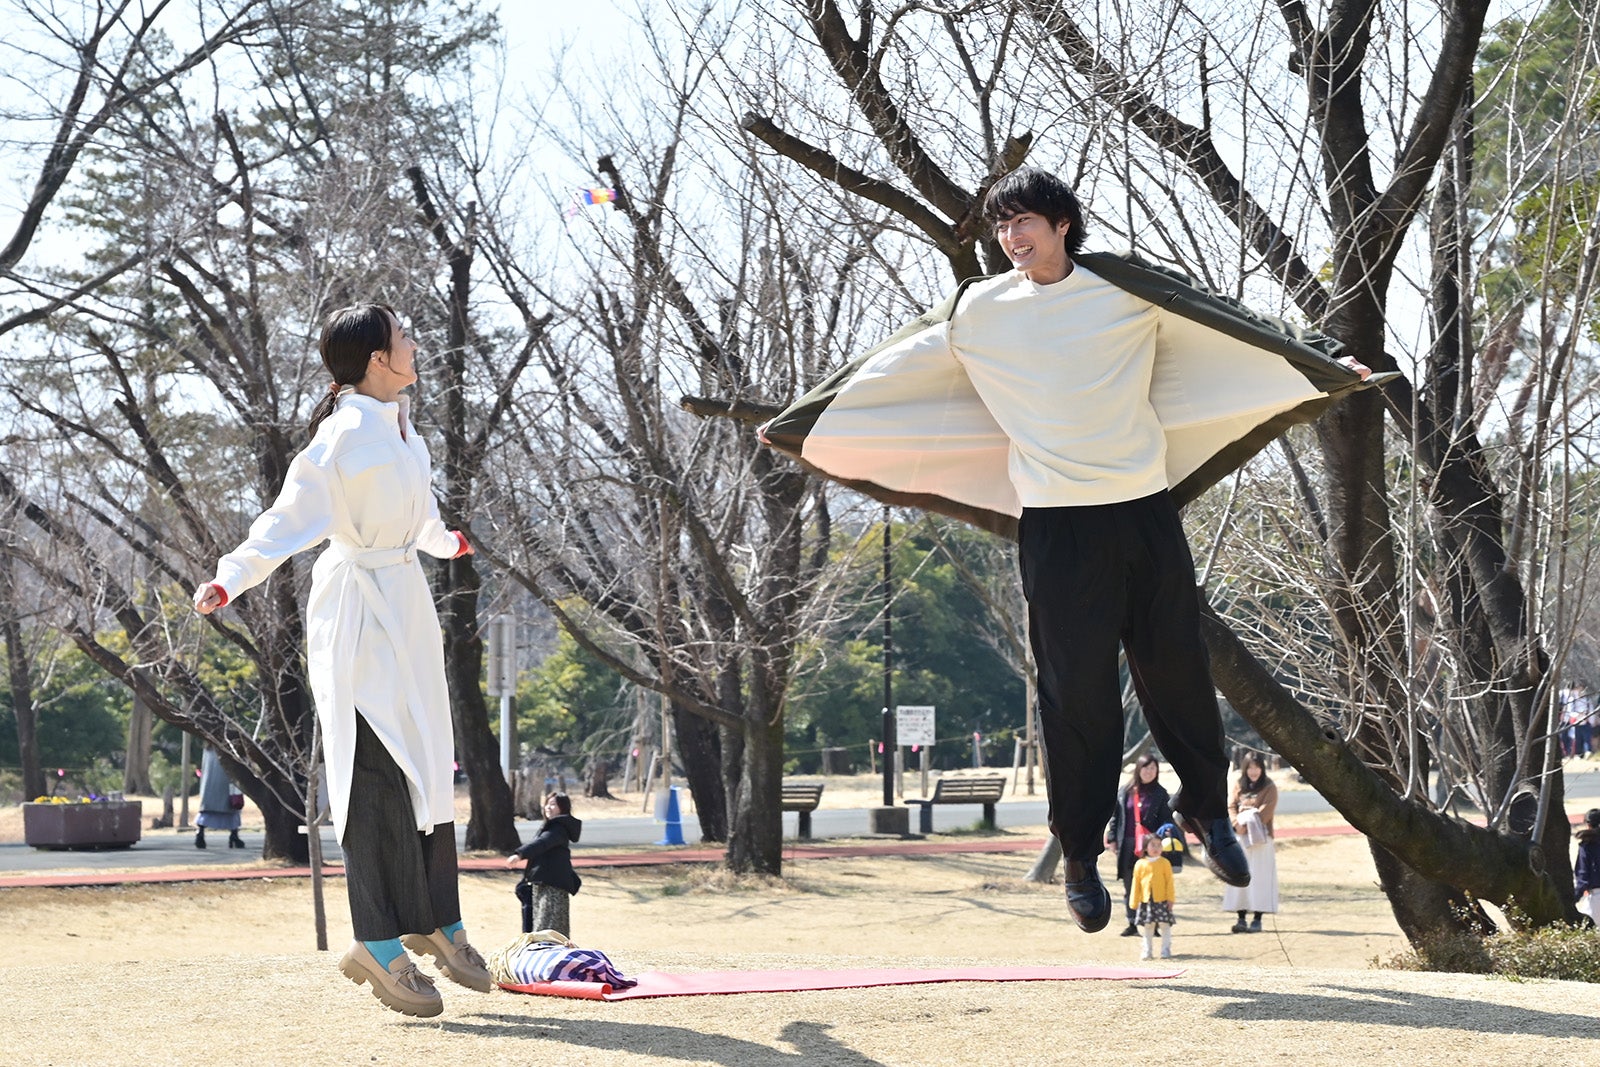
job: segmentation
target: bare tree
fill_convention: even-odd
[[[498,525],[485,539],[504,573],[544,601],[579,644],[630,682],[665,698],[706,839],[728,839],[731,870],[780,871],[783,704],[828,556],[833,518],[825,491],[757,445],[752,426],[773,408],[748,401],[776,380],[803,381],[834,354],[841,305],[855,298],[849,280],[866,252],[867,228],[814,219],[762,170],[744,168],[737,147],[717,143],[701,89],[710,55],[729,42],[708,22],[670,42],[657,37],[654,123],[585,127],[583,136],[615,147],[594,162],[595,181],[616,193],[612,206],[573,222],[573,278],[540,278],[525,269],[499,212],[485,210],[484,250],[525,323],[537,320],[536,303],[552,310],[548,334],[536,347],[542,385],[513,410],[519,448],[495,457],[497,496],[487,511]],[[734,417],[695,421],[677,407],[683,394],[722,396],[715,413]],[[702,214],[684,210],[679,201],[712,205]]]
[[[1561,784],[1549,741],[1551,647],[1566,644],[1517,562],[1523,545],[1505,507],[1514,500],[1454,392],[1475,357],[1443,343],[1467,335],[1465,298],[1430,361],[1404,367],[1391,352],[1390,300],[1472,81],[1487,5],[1479,0],[1450,2],[1432,37],[1411,24],[1410,12],[1368,2],[1278,5],[1278,25],[1242,10],[1198,15],[1179,2],[1133,12],[1115,4],[1023,0],[942,11],[907,6],[880,21],[874,6],[795,0],[794,29],[814,45],[809,67],[832,77],[797,76],[794,55],[742,75],[748,94],[766,108],[742,124],[768,148],[848,196],[885,207],[962,277],[973,272],[981,235],[972,231],[972,207],[988,182],[1027,152],[1033,161],[1062,169],[1088,193],[1096,225],[1182,264],[1207,285],[1263,300],[1268,280],[1297,313],[1339,339],[1364,364],[1405,373],[1383,391],[1342,400],[1315,425],[1318,465],[1296,484],[1315,533],[1305,544],[1332,577],[1318,592],[1342,659],[1333,700],[1298,701],[1231,627],[1211,613],[1205,630],[1218,686],[1250,723],[1372,841],[1384,887],[1402,927],[1416,943],[1458,925],[1467,894],[1516,905],[1536,923],[1571,917]],[[1411,457],[1426,475],[1417,533],[1450,576],[1433,638],[1456,653],[1429,703],[1414,699],[1413,597],[1396,516],[1391,456]],[[1433,748],[1422,710],[1431,705],[1454,731],[1488,802],[1489,827],[1474,827],[1437,809],[1416,783],[1425,779]],[[1535,465],[1509,485],[1543,486]]]
[[[158,715],[210,741],[267,819],[267,854],[304,860],[305,783],[312,763],[312,714],[303,666],[302,571],[291,561],[222,619],[195,620],[184,610],[189,590],[280,486],[313,398],[326,387],[308,359],[315,323],[328,308],[362,297],[424,291],[435,260],[396,159],[396,147],[444,124],[410,94],[406,76],[431,77],[442,53],[462,62],[484,25],[444,25],[455,37],[415,33],[431,14],[418,3],[395,0],[365,8],[365,33],[343,11],[292,23],[288,8],[274,8],[273,36],[249,52],[263,79],[229,89],[258,107],[243,124],[216,104],[198,117],[189,86],[168,85],[135,114],[113,114],[101,130],[103,166],[71,201],[99,249],[57,286],[72,314],[52,318],[48,354],[12,357],[3,384],[23,420],[54,443],[56,478],[34,469],[0,472],[0,493],[55,545],[78,550],[70,561],[36,552],[28,562],[64,599],[63,631]],[[233,693],[209,680],[198,659],[216,641],[249,663],[247,678]],[[140,272],[107,281],[93,270],[131,245],[142,249]],[[129,587],[123,553],[149,574],[146,591]],[[103,631],[108,621],[122,629],[126,652]],[[312,59],[297,50],[313,40]],[[510,830],[509,803],[499,821]]]
[[[3,48],[11,54],[0,66],[14,90],[6,95],[13,104],[2,114],[12,124],[48,125],[52,131],[36,170],[36,180],[14,227],[0,251],[0,277],[15,284],[11,297],[32,296],[31,305],[17,310],[0,323],[0,334],[40,319],[140,264],[141,250],[131,249],[92,276],[63,287],[26,277],[19,271],[46,217],[84,157],[116,121],[147,108],[189,73],[213,62],[230,47],[252,43],[272,22],[281,23],[297,5],[289,2],[270,14],[263,0],[234,0],[204,5],[201,38],[179,52],[165,43],[184,36],[170,0],[139,6],[129,0],[63,9],[16,0],[7,5],[21,32],[8,36]],[[53,41],[61,50],[46,51],[29,47],[26,41]],[[41,108],[30,111],[25,102],[42,98]],[[41,94],[41,87],[59,88],[59,94]]]
[[[445,327],[437,381],[429,388],[426,409],[437,417],[443,446],[440,463],[445,479],[440,515],[453,527],[468,528],[488,454],[514,402],[520,380],[541,337],[544,323],[533,321],[510,359],[500,360],[496,342],[474,326],[474,276],[476,203],[451,212],[453,220],[440,211],[421,167],[407,168],[420,219],[442,255],[450,279],[440,308]],[[519,847],[510,788],[502,772],[481,683],[483,660],[479,605],[482,581],[472,555],[445,562],[437,589],[445,638],[447,676],[453,700],[458,756],[467,775],[472,802],[465,847],[509,852]],[[475,396],[473,383],[492,382],[487,397]]]
[[[46,792],[37,737],[38,713],[34,701],[34,676],[33,659],[23,626],[26,614],[17,578],[16,558],[21,530],[15,505],[0,508],[0,638],[6,647],[6,676],[16,728],[24,798],[38,797]]]

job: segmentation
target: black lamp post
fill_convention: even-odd
[[[884,692],[882,718],[883,756],[883,807],[894,807],[894,762],[898,747],[892,697],[892,598],[891,575],[891,512],[886,504],[883,514],[883,592],[884,604],[883,627],[883,672]]]

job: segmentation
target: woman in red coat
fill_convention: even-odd
[[[1119,792],[1115,809],[1106,836],[1106,847],[1117,855],[1117,877],[1123,882],[1127,924],[1121,936],[1139,936],[1135,910],[1130,901],[1134,867],[1143,854],[1143,842],[1165,824],[1175,821],[1168,791],[1159,782],[1159,761],[1153,754],[1139,756],[1125,786]]]

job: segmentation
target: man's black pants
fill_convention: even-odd
[[[1025,509],[1019,525],[1019,558],[1038,677],[1039,710],[1049,798],[1049,824],[1068,860],[1092,860],[1103,851],[1103,837],[1116,802],[1124,729],[1118,665],[1119,644],[1125,649],[1134,685],[1156,744],[1183,784],[1179,811],[1204,822],[1226,815],[1224,780],[1227,770],[1220,715],[1199,630],[1199,606],[1190,551],[1171,495],[1165,491],[1148,497],[1107,505]]]

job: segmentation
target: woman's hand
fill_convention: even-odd
[[[220,588],[213,583],[207,583],[200,586],[195,590],[193,600],[193,607],[196,612],[202,615],[208,615],[224,605],[226,600]]]
[[[524,862],[517,856],[514,854],[506,857],[505,866],[508,868],[515,868]]]

